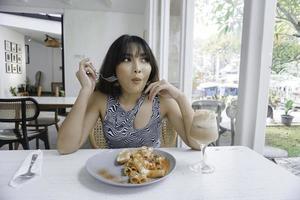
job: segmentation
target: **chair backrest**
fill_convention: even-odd
[[[42,96],[42,86],[41,85],[37,87],[37,96]]]
[[[231,140],[231,145],[234,145],[234,139],[236,131],[236,126],[235,126],[237,114],[238,112],[237,100],[233,100],[230,104],[230,105],[227,106],[226,110],[226,114],[230,120],[230,124]]]
[[[267,114],[267,118],[269,118],[274,119],[273,110],[272,106],[270,105],[268,105]]]
[[[220,123],[221,121],[221,116],[222,112],[225,108],[225,103],[221,101],[215,100],[199,100],[192,103],[192,107],[194,110],[205,109],[215,111],[216,114],[219,121]]]
[[[165,117],[162,121],[161,128],[162,128],[160,138],[161,146],[159,147],[176,147],[177,145],[177,133],[173,127],[170,124],[166,118]],[[92,147],[95,148],[108,148],[108,147],[107,143],[103,134],[102,123],[101,119],[99,117],[98,119],[95,126],[89,135],[89,139]]]
[[[219,134],[219,136],[224,133],[225,129],[222,128],[220,124],[222,120],[221,113],[222,115],[222,112],[225,108],[225,104],[223,101],[213,100],[199,100],[192,103],[192,107],[194,110],[205,109],[214,111],[216,114],[216,118],[217,126]],[[217,145],[219,145],[219,137],[215,143]]]
[[[6,122],[15,123],[15,127],[14,131],[18,138],[20,138],[20,141],[23,146],[24,149],[29,149],[29,141],[27,133],[27,129],[26,122],[34,120],[38,117],[40,111],[39,110],[38,103],[32,98],[27,98],[18,98],[4,99],[0,99],[0,122]],[[21,124],[21,127],[22,131],[19,130],[19,124]]]
[[[237,104],[237,100],[233,100],[230,104],[230,105],[227,106],[226,111],[226,115],[231,119],[235,120],[237,116],[238,109]]]
[[[40,111],[38,105],[38,104],[35,99],[27,97],[28,98],[10,98],[0,99],[0,122],[20,122],[25,123],[29,121],[35,120],[38,116]]]
[[[59,92],[63,87],[63,83],[61,82],[51,82],[51,89],[52,95],[57,96],[59,96]]]

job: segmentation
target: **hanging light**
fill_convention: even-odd
[[[56,48],[60,47],[60,44],[58,40],[46,34],[46,39],[44,40],[45,46],[49,47]]]

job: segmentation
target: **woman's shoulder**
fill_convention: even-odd
[[[107,95],[99,91],[94,91],[91,96],[90,99],[90,103],[94,105],[97,105],[98,108],[98,106],[101,107],[106,106],[106,102],[108,97]]]
[[[171,106],[175,103],[176,105],[176,101],[172,98],[167,97],[163,96],[158,95],[160,96],[158,96],[160,103],[160,105],[163,106]]]
[[[160,109],[162,116],[166,116],[164,115],[169,112],[171,109],[175,109],[177,105],[176,101],[172,98],[167,97],[163,96],[158,95],[160,96],[158,96],[160,104]]]
[[[99,91],[94,91],[91,96],[91,98],[90,96],[91,101],[95,102],[94,101],[98,102],[99,101],[106,100],[108,98],[107,95]]]

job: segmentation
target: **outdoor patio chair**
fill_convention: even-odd
[[[275,162],[275,159],[280,158],[284,158],[288,157],[288,152],[285,150],[277,147],[273,147],[271,146],[265,145],[263,151],[263,153],[264,157],[265,157],[274,162]],[[271,105],[268,105],[267,114],[267,118],[274,119],[274,113],[273,109]]]
[[[230,117],[230,130],[229,130],[231,133],[231,146],[234,145],[235,142],[234,141],[235,136],[236,126],[235,127],[236,120],[238,109],[237,104],[237,100],[233,100],[230,104],[230,105],[227,106],[226,110],[226,114],[229,119]]]
[[[48,132],[46,127],[35,129],[37,128],[31,129],[27,125],[28,121],[36,120],[40,112],[38,104],[33,98],[25,98],[0,99],[0,123],[13,123],[15,127],[11,128],[0,129],[0,147],[7,144],[9,145],[9,149],[12,150],[13,148],[13,144],[18,144],[20,143],[23,147],[23,149],[29,149],[29,141],[34,139],[39,140],[39,139],[43,141],[46,149],[50,149],[48,138]],[[6,124],[0,124],[1,128],[3,126]]]
[[[236,120],[238,109],[237,104],[237,100],[235,100],[231,102],[231,103],[226,109],[226,113],[227,115],[230,119],[231,126],[230,130],[231,134],[231,145],[234,145],[234,140],[236,129]],[[287,157],[288,155],[287,151],[282,149],[265,145],[263,152],[264,157],[265,157],[273,161],[274,161],[275,158],[278,158]],[[270,109],[270,106],[268,106],[268,117],[272,117],[273,113],[273,109],[271,113]]]
[[[271,105],[268,105],[267,114],[267,118],[269,118],[273,120],[274,118],[273,109]]]
[[[159,147],[177,147],[177,133],[173,127],[169,124],[167,119],[165,117],[162,121],[161,126],[161,134],[160,138],[161,146]],[[108,148],[105,138],[103,134],[102,123],[101,119],[99,118],[97,121],[95,126],[89,135],[89,140],[93,148]]]
[[[199,100],[192,103],[192,107],[194,110],[205,109],[214,111],[216,114],[217,125],[219,133],[219,136],[216,142],[217,147],[219,144],[220,136],[228,130],[224,126],[223,128],[220,124],[222,120],[221,113],[222,115],[222,112],[225,108],[225,103],[221,101],[215,100]]]

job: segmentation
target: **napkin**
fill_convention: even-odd
[[[28,183],[40,177],[42,172],[43,153],[40,149],[38,150],[36,150],[30,153],[29,154],[25,159],[9,183],[10,186],[13,187],[19,187]],[[27,179],[20,181],[20,179],[18,179],[18,176],[27,172],[31,162],[32,156],[34,154],[38,154],[38,156],[36,160],[31,169],[31,172],[35,173],[36,175],[29,179]]]

